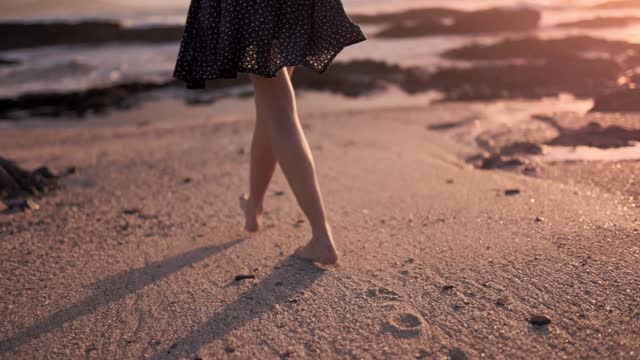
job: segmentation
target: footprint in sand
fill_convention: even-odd
[[[381,300],[390,301],[400,301],[401,297],[401,295],[394,291],[390,289],[382,287],[381,287],[377,289],[369,289],[367,292],[367,296],[372,299],[376,298],[380,298]]]
[[[398,312],[393,314],[392,314],[384,326],[394,337],[403,338],[413,338],[419,336],[423,330],[425,321],[419,314],[411,312]]]

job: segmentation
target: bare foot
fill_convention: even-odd
[[[334,244],[330,237],[324,238],[316,237],[314,236],[308,244],[299,248],[294,252],[294,256],[304,259],[328,265],[338,263],[338,254]]]
[[[242,209],[245,215],[245,229],[250,232],[257,232],[260,228],[262,217],[262,207],[256,207],[250,203],[246,194],[242,194],[239,199],[241,209]]]

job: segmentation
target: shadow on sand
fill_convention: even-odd
[[[286,302],[319,279],[325,271],[308,262],[290,257],[279,264],[271,274],[241,295],[233,302],[226,306],[202,324],[184,336],[174,341],[172,345],[152,355],[150,359],[181,359],[195,356],[198,351],[205,345],[215,340],[225,338],[230,332],[241,327],[252,320],[264,314],[272,311],[276,305]]]
[[[91,313],[101,307],[123,298],[144,288],[182,269],[244,241],[244,237],[219,245],[212,245],[198,248],[182,254],[149,264],[143,267],[119,273],[97,282],[92,294],[83,300],[57,312],[9,338],[0,341],[0,354],[10,351],[42,335],[61,327],[66,323]]]

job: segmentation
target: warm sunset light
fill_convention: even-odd
[[[165,0],[156,1],[2,0],[0,8],[0,359],[640,359],[640,6],[640,0]]]

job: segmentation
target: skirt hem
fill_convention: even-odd
[[[320,68],[318,68],[311,66],[305,61],[286,61],[281,63],[274,71],[268,72],[243,68],[238,68],[223,72],[219,75],[196,79],[188,79],[174,74],[174,79],[185,81],[187,89],[197,90],[206,89],[206,80],[232,79],[236,79],[239,73],[253,74],[269,78],[277,77],[277,73],[283,68],[291,66],[304,66],[320,74],[324,73],[329,67],[335,58],[347,47],[367,40],[366,36],[361,37],[345,43],[338,47],[329,50],[331,54],[324,65]]]

